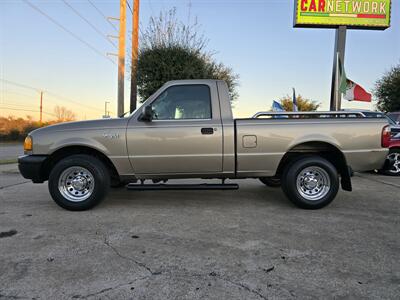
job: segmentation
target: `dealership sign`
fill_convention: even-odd
[[[378,29],[385,29],[390,27],[390,20],[391,0],[295,0],[295,10],[294,27],[330,27],[347,26],[347,28]]]

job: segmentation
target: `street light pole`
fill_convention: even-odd
[[[42,124],[42,120],[43,104],[43,91],[41,91],[40,94],[40,121],[39,123],[41,128]]]
[[[105,110],[104,115],[105,117],[109,117],[109,113],[108,115],[107,111],[108,113],[107,108],[107,104],[111,103],[109,101],[105,101]]]

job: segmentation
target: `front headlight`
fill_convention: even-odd
[[[28,135],[25,139],[24,142],[24,151],[32,151],[32,137]]]

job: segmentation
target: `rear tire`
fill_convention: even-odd
[[[280,178],[272,177],[262,177],[258,179],[267,186],[272,187],[280,187],[281,185],[281,180]]]
[[[64,158],[56,164],[50,173],[48,185],[49,191],[54,201],[60,206],[65,209],[73,211],[81,211],[89,209],[100,203],[107,193],[110,185],[110,176],[106,167],[103,162],[93,156],[80,154]]]
[[[339,187],[339,177],[336,168],[327,160],[318,156],[308,156],[299,159],[296,161],[290,164],[285,168],[282,179],[282,189],[291,202],[300,208],[309,209],[318,209],[327,206],[337,195]]]

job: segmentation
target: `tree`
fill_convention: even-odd
[[[161,14],[157,17],[151,17],[149,25],[141,34],[141,47],[138,58],[138,92],[143,101],[150,96],[166,82],[171,80],[194,79],[219,79],[227,82],[232,100],[237,99],[238,95],[236,90],[238,83],[238,75],[233,73],[232,69],[221,63],[216,62],[213,58],[213,53],[207,51],[206,48],[208,41],[203,35],[199,34],[199,26],[196,19],[193,23],[189,19],[188,24],[180,23],[176,16],[176,10],[175,8]]]
[[[297,103],[298,111],[315,111],[319,108],[320,104],[314,101],[304,98],[300,95],[299,94],[296,98]],[[288,96],[283,97],[279,100],[281,104],[285,111],[293,111],[293,100],[292,96],[286,95]]]
[[[61,106],[55,106],[54,111],[54,113],[57,119],[56,122],[67,122],[76,120],[76,114],[69,110],[65,107]]]
[[[388,72],[383,75],[383,77],[376,82],[375,87],[374,94],[378,101],[377,107],[380,111],[387,112],[400,111],[400,64],[394,67]]]

